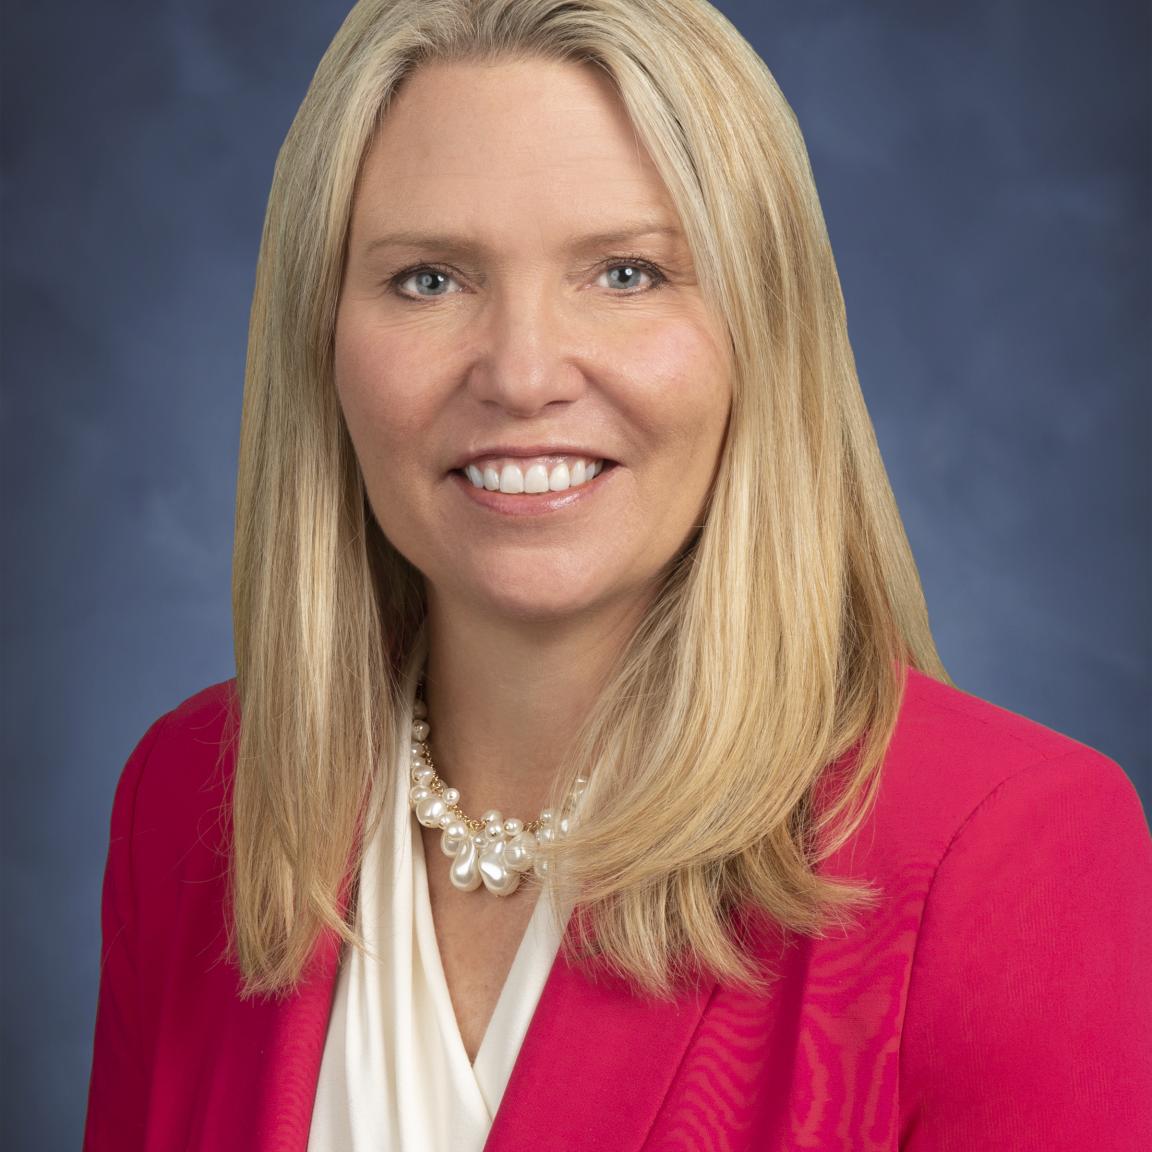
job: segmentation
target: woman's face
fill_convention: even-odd
[[[365,160],[356,193],[335,338],[335,383],[375,516],[388,539],[426,578],[432,596],[502,617],[553,619],[642,603],[699,524],[723,443],[731,397],[727,333],[703,299],[671,199],[605,75],[590,66],[529,60],[492,66],[428,64],[411,76],[393,104]]]

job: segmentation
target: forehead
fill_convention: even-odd
[[[449,230],[476,228],[502,220],[522,228],[586,232],[618,230],[641,220],[677,233],[680,226],[672,200],[609,78],[593,65],[532,59],[494,64],[435,63],[423,66],[407,79],[395,96],[366,155],[357,186],[354,215],[363,224],[387,222],[390,231],[419,231],[430,225]]]

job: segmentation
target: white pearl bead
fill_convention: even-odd
[[[419,767],[413,769],[412,776],[413,780],[418,784],[427,785],[434,779],[435,775],[434,770],[428,767]]]
[[[516,818],[510,818],[504,821],[504,830],[508,837],[512,838],[521,833],[523,829],[523,822]]]
[[[461,845],[450,869],[450,881],[458,889],[464,891],[473,891],[481,885],[481,878],[478,866],[478,855],[476,847],[470,838]]]
[[[520,882],[520,874],[506,866],[505,859],[506,845],[502,842],[492,845],[479,854],[479,868],[484,885],[489,891],[498,896],[506,896],[515,891]]]
[[[507,866],[518,871],[524,871],[531,867],[537,842],[532,833],[521,832],[507,843],[504,856]]]
[[[555,812],[551,809],[545,809],[540,813],[539,822],[543,825],[551,824],[555,818]]]
[[[454,788],[446,788],[443,793],[443,798],[447,804],[452,805],[457,804],[460,798],[460,794],[458,790]]]
[[[461,820],[450,820],[448,824],[444,826],[441,839],[441,848],[445,855],[455,856],[462,845],[470,839],[467,827]]]
[[[422,720],[415,720],[412,725],[412,735],[415,741],[422,741],[426,739],[430,731],[430,727],[426,721]]]
[[[502,814],[497,810],[491,809],[486,811],[485,811],[481,818],[486,824],[502,821]]]
[[[433,794],[430,789],[421,784],[418,784],[409,789],[409,802],[414,805]]]
[[[429,795],[418,801],[416,805],[416,814],[419,822],[426,827],[435,828],[439,827],[440,817],[446,813],[446,807],[442,799],[434,795]]]

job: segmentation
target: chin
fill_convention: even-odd
[[[562,623],[594,610],[603,604],[603,598],[592,595],[575,596],[570,589],[551,595],[544,595],[527,588],[516,589],[500,588],[473,591],[472,602],[481,610],[493,616],[506,619],[511,623]]]
[[[531,579],[525,579],[523,564],[515,576],[498,565],[473,575],[475,580],[463,579],[467,574],[457,569],[451,581],[440,584],[443,595],[468,606],[471,611],[517,623],[563,623],[638,597],[640,591],[635,586],[617,587],[606,581],[603,571],[590,571],[584,580],[572,579],[573,566],[568,566],[568,574],[563,578],[543,568],[536,571]]]

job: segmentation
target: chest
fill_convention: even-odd
[[[461,892],[451,885],[446,860],[439,850],[439,833],[423,829],[429,900],[444,974],[460,1034],[469,1059],[474,1061],[534,910],[538,891],[535,884],[526,882],[510,897],[496,897],[482,888],[474,892]]]
[[[915,929],[901,923],[885,924],[865,954],[834,938],[784,950],[766,943],[762,952],[780,971],[772,987],[759,995],[718,985],[667,1002],[638,997],[613,978],[587,979],[576,967],[556,963],[533,1016],[485,1147],[500,1152],[529,1147],[657,1152],[705,1146],[727,1152],[775,1152],[800,1147],[894,1152],[898,1146],[902,1008]],[[284,1002],[237,999],[234,971],[213,961],[218,902],[208,900],[204,881],[164,904],[180,908],[183,939],[172,973],[172,950],[149,950],[139,968],[146,975],[164,971],[149,1008],[147,1135],[137,1146],[152,1152],[173,1148],[306,1152],[339,968],[339,947],[328,938],[309,981]],[[537,895],[531,889],[502,901],[446,891],[432,867],[428,882],[442,909],[435,930],[443,936],[442,959],[466,1051],[475,1056]],[[903,913],[919,915],[918,905],[910,900]]]

